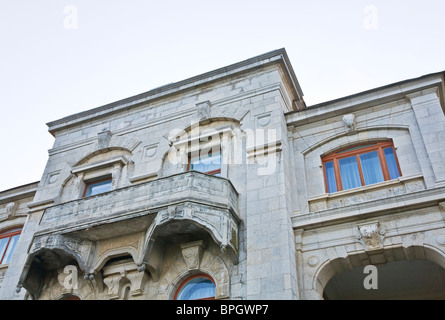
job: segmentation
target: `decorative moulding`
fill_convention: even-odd
[[[205,248],[206,247],[204,242],[202,241],[195,241],[195,242],[183,244],[179,247],[181,247],[182,254],[187,266],[189,270],[194,270],[199,269],[202,257],[204,247]]]
[[[247,158],[254,158],[254,157],[277,153],[282,151],[282,147],[281,140],[275,140],[277,141],[269,142],[267,143],[246,148],[247,156]]]
[[[127,157],[123,155],[118,156],[107,159],[103,161],[98,161],[93,163],[77,166],[73,168],[72,168],[71,172],[77,176],[80,173],[88,171],[100,169],[104,167],[108,167],[112,166],[116,164],[126,165],[129,161]]]
[[[97,148],[99,149],[103,149],[107,148],[111,139],[112,135],[111,131],[104,129],[102,132],[98,133],[98,143]]]
[[[356,238],[364,245],[366,251],[379,250],[383,248],[383,238],[386,231],[380,224],[377,220],[373,222],[369,222],[357,225],[358,231],[360,231],[356,234]]]
[[[139,175],[131,177],[129,180],[132,183],[148,181],[157,179],[158,177],[158,172],[150,172],[148,173]]]
[[[351,134],[355,132],[356,130],[356,125],[357,125],[355,116],[352,114],[348,114],[344,116],[343,117],[342,119],[343,125],[347,134]]]

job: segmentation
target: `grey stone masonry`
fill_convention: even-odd
[[[65,299],[70,298],[106,300],[142,299],[175,299],[190,280],[203,278],[213,282],[215,299],[328,299],[342,297],[366,298],[371,296],[355,283],[365,266],[371,265],[391,271],[394,279],[413,265],[420,266],[414,273],[429,281],[430,287],[421,284],[398,293],[398,283],[391,283],[388,289],[373,293],[375,298],[445,298],[445,291],[435,279],[445,278],[445,120],[444,72],[431,74],[306,107],[301,89],[285,50],[279,49],[247,60],[47,123],[54,140],[40,182],[0,192],[0,236],[7,237],[10,230],[22,230],[11,260],[0,268],[0,299]],[[360,183],[351,188],[330,188],[325,168],[327,161],[346,152],[356,159]],[[378,152],[379,160],[367,168],[385,171],[385,178],[368,184],[358,166],[362,154]],[[392,162],[399,172],[390,176],[383,148],[389,148]],[[337,163],[334,174],[339,187],[347,175]],[[104,189],[92,195],[86,192],[95,187]]]

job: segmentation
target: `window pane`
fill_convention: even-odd
[[[383,173],[377,150],[369,153],[361,154],[360,158],[365,184],[366,185],[372,184],[384,181]]]
[[[106,180],[94,183],[88,184],[85,194],[85,197],[94,195],[110,191],[111,189],[111,178],[110,180]]]
[[[2,260],[1,260],[5,252],[7,244],[8,244],[9,238],[9,237],[1,239],[0,240],[0,263],[3,263]]]
[[[359,187],[361,186],[361,183],[359,171],[356,156],[348,157],[339,160],[340,171],[343,190]]]
[[[178,294],[177,297],[178,300],[192,300],[208,298],[215,296],[215,286],[211,280],[203,277],[198,277],[200,278],[195,278],[191,280],[186,284],[182,288]]]
[[[15,248],[15,246],[20,236],[21,235],[16,235],[12,237],[11,238],[8,247],[2,262],[4,264],[9,263]]]
[[[207,152],[200,152],[199,156],[192,157],[190,163],[190,170],[194,170],[205,173],[208,172],[221,169],[221,154],[218,148],[216,151],[211,149]],[[219,173],[214,175],[220,175]]]
[[[390,179],[395,179],[399,177],[400,175],[396,161],[394,151],[392,147],[390,148],[388,148],[384,149],[384,152],[388,169],[390,175]]]
[[[333,161],[331,161],[326,163],[325,164],[325,171],[327,183],[328,191],[328,193],[336,192],[337,190],[337,188],[335,176]]]

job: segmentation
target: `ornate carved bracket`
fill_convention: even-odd
[[[199,269],[202,257],[203,251],[205,247],[205,243],[202,241],[197,241],[193,242],[180,245],[183,257],[189,270],[194,270]]]
[[[379,222],[371,222],[369,223],[359,224],[358,229],[359,233],[355,236],[364,246],[366,251],[378,250],[383,248],[383,238],[386,230],[380,226]]]
[[[116,299],[123,298],[124,294],[124,290],[127,285],[129,285],[130,291],[130,296],[137,296],[143,294],[144,286],[148,280],[148,276],[146,272],[141,272],[138,270],[139,268],[135,263],[131,261],[112,265],[104,267],[103,271],[104,277],[104,282],[108,289],[108,297],[111,299]]]
[[[355,132],[356,130],[356,119],[354,115],[352,114],[348,114],[344,116],[343,117],[342,119],[344,127],[347,134],[351,134]]]
[[[156,231],[160,229],[162,225],[175,220],[186,220],[191,222],[196,225],[201,227],[209,233],[214,241],[221,247],[221,250],[227,250],[232,256],[235,262],[238,263],[238,222],[229,210],[211,207],[200,204],[187,202],[176,206],[170,206],[164,210],[160,210],[148,230],[144,247],[145,252],[143,261],[147,261],[156,239]]]
[[[59,249],[75,259],[83,271],[87,270],[87,264],[90,253],[92,247],[92,243],[91,241],[73,238],[58,234],[59,235],[44,235],[36,237],[33,242],[29,254],[31,256],[35,256],[41,251],[46,249],[51,250]]]

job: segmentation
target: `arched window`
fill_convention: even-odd
[[[22,228],[15,228],[17,229],[12,229],[7,231],[0,234],[0,264],[6,264],[10,262],[13,252],[20,236],[20,235]]]
[[[322,158],[324,174],[325,178],[326,192],[330,193],[359,187],[398,178],[401,174],[393,143],[389,142],[377,142],[351,146],[332,153]]]
[[[200,274],[191,277],[185,280],[179,287],[175,295],[175,300],[210,300],[215,298],[215,285],[212,278],[204,274]]]

